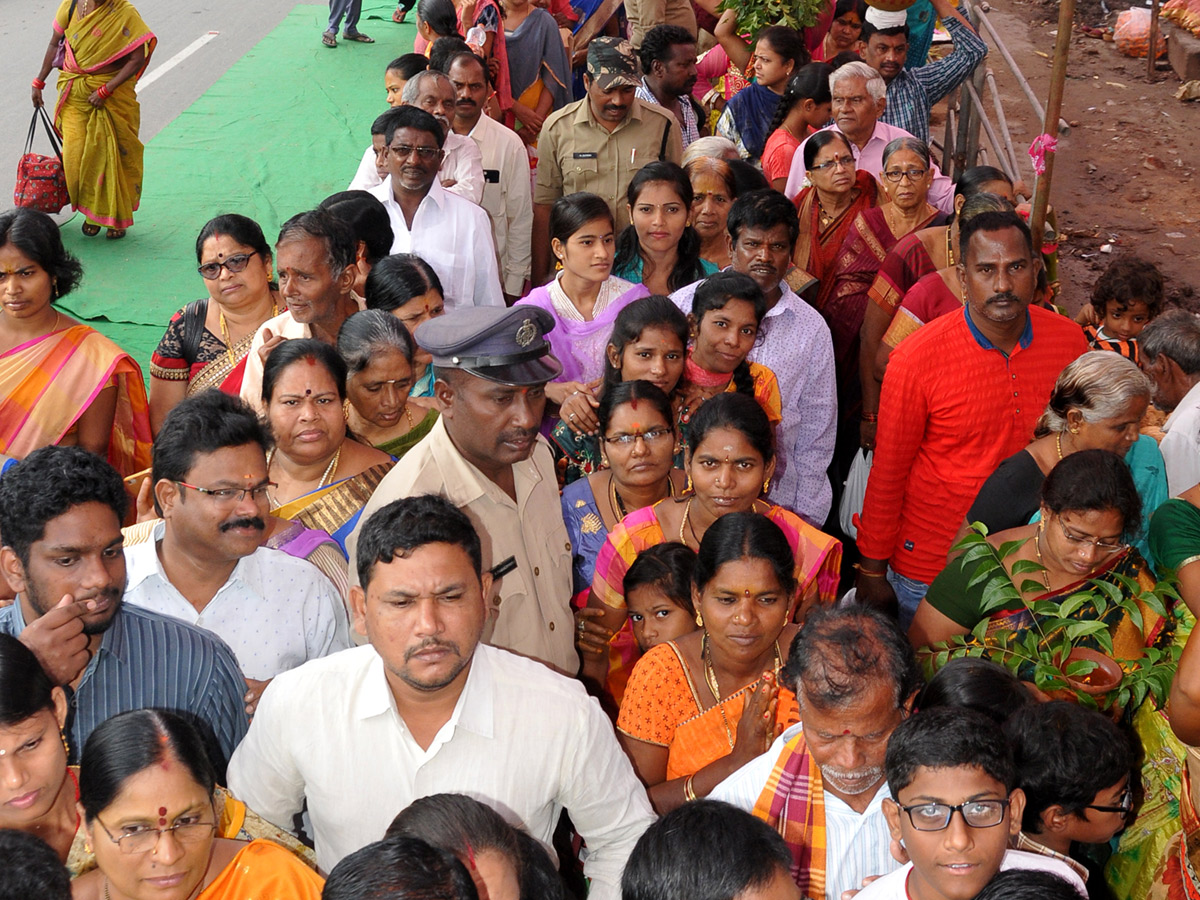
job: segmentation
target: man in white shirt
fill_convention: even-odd
[[[895,619],[865,607],[822,608],[810,614],[791,647],[782,677],[796,692],[802,721],[784,732],[766,753],[736,771],[707,795],[754,813],[781,832],[794,857],[792,872],[806,897],[839,900],[842,891],[861,888],[863,878],[887,874],[899,864],[890,855],[890,837],[881,806],[888,793],[882,766],[889,736],[909,712],[922,680],[913,651]],[[812,831],[825,827],[825,853],[813,851]]]
[[[765,294],[769,309],[759,328],[759,336],[747,359],[772,369],[779,383],[784,419],[778,430],[776,467],[767,498],[795,512],[815,527],[822,528],[832,505],[832,491],[827,472],[834,451],[838,406],[833,344],[830,329],[819,313],[798,296],[785,281],[800,229],[794,205],[776,191],[760,190],[739,197],[730,208],[727,222],[732,242],[732,269],[752,277]],[[672,301],[686,313],[690,313],[698,281],[671,294]]]
[[[424,495],[397,500],[365,520],[354,556],[361,585],[351,588],[354,625],[371,643],[279,675],[265,691],[250,731],[233,756],[228,773],[229,789],[267,819],[286,828],[307,800],[319,867],[328,872],[341,858],[382,837],[393,817],[415,799],[441,792],[462,792],[483,801],[547,845],[564,808],[588,847],[583,871],[591,880],[591,900],[618,900],[621,870],[637,839],[653,818],[648,799],[601,708],[575,681],[556,674],[542,664],[481,644],[493,574],[483,571],[479,536],[463,512],[438,496]]]
[[[262,410],[262,375],[266,354],[283,340],[291,338],[315,338],[335,347],[342,322],[363,306],[352,290],[357,274],[357,244],[353,231],[341,218],[328,211],[319,209],[295,215],[282,226],[275,250],[280,293],[288,307],[286,311],[266,321],[256,333],[246,358],[240,397],[257,412]]]
[[[443,150],[445,154],[439,173],[440,182],[447,189],[476,204],[481,203],[484,185],[482,155],[475,142],[453,130],[452,124],[455,108],[456,94],[448,78],[442,71],[428,70],[417,74],[407,82],[402,93],[402,104],[416,107],[432,114],[442,127],[445,135]]]
[[[443,157],[444,130],[431,114],[414,106],[402,106],[390,112],[384,151],[389,174],[382,184],[370,191],[387,209],[394,235],[392,253],[416,253],[432,266],[442,284],[448,309],[470,306],[504,306],[490,221],[482,208],[445,190],[437,181],[438,168]]]
[[[887,105],[887,86],[882,76],[864,62],[850,62],[839,68],[830,77],[834,123],[823,130],[837,130],[847,137],[858,169],[866,171],[878,180],[883,169],[883,152],[888,143],[899,137],[914,137],[907,130],[879,121]],[[932,162],[933,179],[926,198],[930,204],[947,214],[953,214],[954,183]],[[807,138],[797,148],[784,192],[789,199],[794,199],[805,184],[804,148]]]
[[[278,673],[350,646],[346,611],[331,582],[313,564],[261,546],[268,512],[266,448],[271,444],[268,433],[252,411],[233,396],[210,390],[185,399],[170,411],[155,441],[151,477],[155,507],[163,521],[156,526],[151,539],[124,549],[128,578],[125,601],[208,630],[222,638],[233,651],[248,682],[247,712],[251,714],[265,684]]]
[[[1145,326],[1138,338],[1143,368],[1155,383],[1154,400],[1161,409],[1172,411],[1162,427],[1164,436],[1158,446],[1164,458],[1170,496],[1176,496],[1200,483],[1200,317],[1184,310],[1174,310],[1160,315]]]
[[[532,223],[532,195],[529,160],[525,146],[516,133],[482,113],[487,97],[489,80],[485,63],[472,53],[462,52],[450,58],[448,69],[450,82],[455,92],[453,127],[457,135],[466,135],[477,145],[483,157],[483,198],[481,204],[491,218],[493,233],[506,304],[510,306],[523,295],[525,284],[530,275],[530,243]]]

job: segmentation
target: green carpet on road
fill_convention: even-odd
[[[146,146],[143,199],[133,227],[122,242],[82,236],[78,214],[62,228],[64,243],[82,261],[85,273],[82,285],[61,303],[65,311],[87,321],[132,354],[148,377],[149,360],[172,314],[189,301],[205,295],[194,252],[195,237],[207,219],[224,212],[239,212],[257,220],[272,245],[282,222],[348,185],[369,142],[369,125],[386,107],[382,80],[386,62],[412,49],[415,16],[401,27],[391,22],[392,0],[366,0],[359,28],[376,39],[375,45],[340,41],[336,50],[322,46],[320,36],[328,21],[328,6],[301,5]],[[204,65],[204,48],[165,78],[184,77],[190,66]]]

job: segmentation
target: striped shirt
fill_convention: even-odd
[[[248,729],[243,699],[247,687],[230,648],[212,633],[150,611],[123,604],[103,636],[99,651],[91,658],[74,692],[66,686],[69,701],[68,724],[71,762],[77,762],[87,736],[102,722],[119,713],[148,707],[163,708],[191,713],[210,726],[226,761]],[[0,610],[0,631],[18,637],[26,626],[20,600]]]
[[[903,68],[887,86],[887,104],[879,120],[903,129],[928,143],[931,107],[961,84],[987,55],[987,45],[974,31],[952,16],[946,16],[942,20],[954,43],[954,52],[939,60],[916,68]],[[966,15],[960,7],[959,12]]]

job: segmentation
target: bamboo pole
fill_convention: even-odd
[[[1157,57],[1156,38],[1158,27],[1159,15],[1160,7],[1159,0],[1152,0],[1151,9],[1151,20],[1148,44],[1147,78],[1153,82],[1155,74]]]
[[[1050,91],[1043,121],[1042,134],[1056,134],[1061,111],[1073,24],[1075,0],[1060,0],[1058,30],[1052,69]],[[1056,152],[1047,150],[1044,155],[1046,171],[1037,178],[1031,219],[1031,223],[1035,252],[1040,252],[1048,205],[1055,156]]]

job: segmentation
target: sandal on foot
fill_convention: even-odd
[[[100,225],[85,222],[82,226],[82,233],[86,236],[92,237],[98,235],[101,229]]]
[[[106,239],[111,240],[118,240],[124,238],[126,235],[126,229],[120,228],[108,228],[106,234]]]
[[[337,48],[337,42],[336,35],[331,32],[325,32],[322,36],[322,42],[326,47]]]
[[[403,24],[407,13],[406,9],[397,8],[392,15],[392,20],[397,24]]]
[[[367,43],[375,43],[374,39],[360,32],[355,32],[351,33],[343,33],[343,39],[354,42]]]

